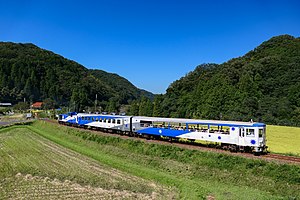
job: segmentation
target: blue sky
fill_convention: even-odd
[[[200,64],[205,63],[223,63],[232,58],[241,56],[253,49],[264,41],[281,34],[289,34],[296,37],[300,37],[300,1],[253,0],[229,1],[155,0],[101,0],[97,1],[85,0],[72,1],[54,0],[50,1],[42,0],[0,0],[0,41],[4,41],[28,43],[33,43],[40,47],[54,52],[79,63],[88,68],[99,69],[118,74],[126,78],[138,87],[156,93],[164,93],[169,84],[183,76]]]

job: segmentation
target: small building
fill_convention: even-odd
[[[32,108],[30,109],[40,109],[38,110],[42,109],[42,106],[43,102],[37,102],[33,103],[30,107]]]

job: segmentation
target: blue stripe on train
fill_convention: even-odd
[[[191,131],[185,130],[178,130],[172,129],[156,128],[147,128],[145,129],[139,130],[136,132],[142,134],[157,135],[169,137],[175,137],[179,136],[183,134],[189,133]]]
[[[76,122],[76,120],[74,119],[70,119],[72,120],[67,120],[68,123],[72,123],[75,124]]]
[[[126,117],[121,117],[107,116],[103,115],[105,116],[85,116],[83,117],[90,119],[88,120],[82,120],[82,117],[78,117],[78,123],[79,125],[83,125],[94,122],[99,122],[96,120],[100,120],[101,117],[102,121],[104,119],[108,120],[109,119],[122,119]],[[94,118],[94,120],[91,119]]]

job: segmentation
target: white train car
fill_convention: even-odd
[[[193,141],[198,140],[203,141],[220,143],[223,148],[228,148],[234,151],[242,151],[246,150],[258,153],[267,150],[266,141],[266,126],[264,123],[250,122],[223,121],[215,120],[201,120],[191,119],[169,118],[145,117],[133,117],[132,121],[133,123],[133,131],[142,134],[180,139],[187,139]]]
[[[245,151],[257,153],[261,153],[267,150],[266,141],[266,127],[265,123],[249,122],[225,121],[213,120],[183,119],[179,118],[165,118],[155,117],[133,116],[109,115],[100,114],[72,113],[68,113],[67,115],[63,114],[59,116],[59,122],[65,124],[105,131],[108,131],[133,135],[139,135],[156,139],[165,138],[172,140],[175,140],[202,141],[210,142],[219,144],[222,148],[234,151]]]

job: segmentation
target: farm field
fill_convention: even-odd
[[[7,122],[12,121],[23,120],[25,119],[24,114],[15,114],[13,115],[8,115],[0,116],[0,121]]]
[[[11,127],[0,131],[0,199],[34,199],[38,198],[49,199],[101,199],[153,199],[170,198],[177,194],[172,192],[172,193],[166,188],[151,181],[147,181],[143,179],[100,164],[99,162],[63,147],[56,144],[44,138],[25,127]]]
[[[300,128],[298,127],[291,127],[281,126],[267,125],[267,144],[269,147],[269,151],[276,153],[291,154],[300,156]]]
[[[254,160],[233,156],[215,153],[184,149],[173,146],[167,146],[140,141],[107,136],[97,135],[87,131],[60,126],[42,121],[38,121],[29,126],[16,126],[0,130],[0,154],[6,158],[0,161],[0,179],[4,181],[0,182],[0,195],[11,195],[11,191],[15,191],[16,185],[22,189],[15,194],[27,193],[38,195],[43,195],[49,198],[55,198],[55,194],[61,194],[65,191],[65,197],[72,196],[79,199],[83,198],[80,191],[90,191],[91,198],[101,195],[105,198],[127,198],[121,192],[126,192],[128,198],[169,199],[300,199],[300,166],[268,162],[261,160]],[[111,172],[117,172],[128,178],[110,177]],[[90,176],[91,165],[102,169]],[[14,149],[19,145],[26,150]],[[13,143],[17,141],[15,137],[20,138],[18,145]],[[62,149],[59,151],[52,152],[53,149]],[[63,162],[65,154],[69,155]],[[109,196],[116,193],[120,196]],[[24,145],[20,141],[25,141],[29,137]],[[49,150],[48,146],[56,146]],[[105,196],[100,191],[105,191]],[[8,156],[16,154],[20,156]],[[35,145],[31,144],[34,140]],[[27,155],[22,157],[23,153]],[[49,158],[53,153],[53,157]]]

